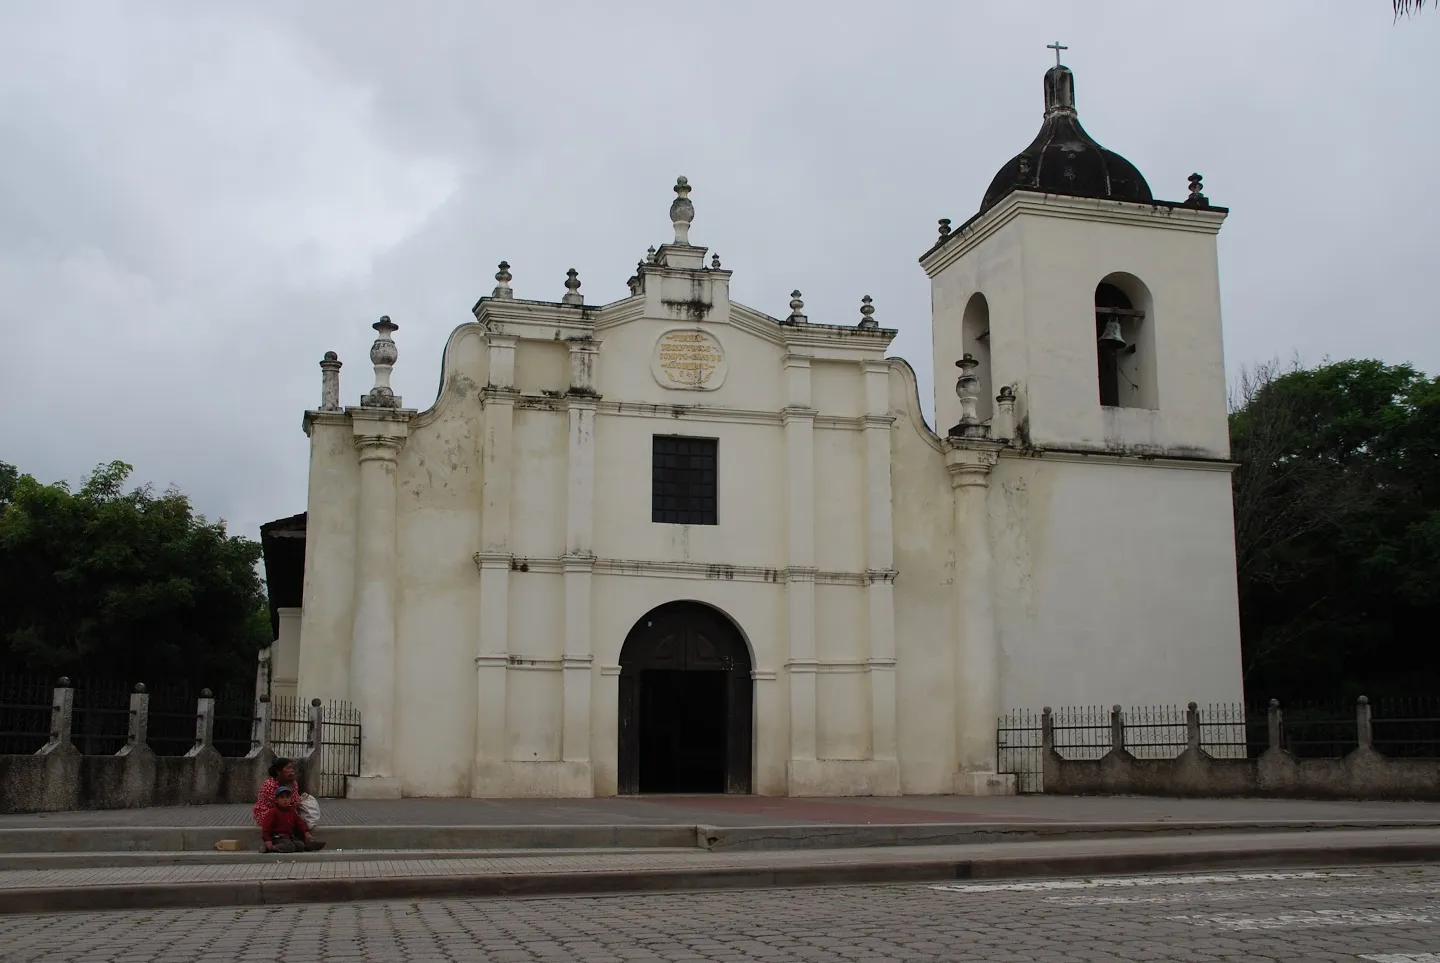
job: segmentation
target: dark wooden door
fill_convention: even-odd
[[[729,794],[749,794],[752,790],[751,776],[752,762],[753,681],[748,667],[743,669],[731,669],[728,681],[728,716],[730,723],[727,734],[725,785],[725,792]]]
[[[722,613],[698,603],[681,602],[664,605],[647,614],[632,629],[623,646],[620,659],[618,741],[618,791],[629,795],[641,791],[641,743],[645,736],[641,726],[642,689],[647,672],[655,671],[654,679],[666,678],[659,672],[724,672],[726,679],[724,710],[726,716],[724,792],[744,794],[750,792],[753,727],[753,685],[748,648],[738,630]]]

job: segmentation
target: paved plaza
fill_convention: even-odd
[[[326,826],[390,825],[421,826],[518,825],[635,825],[700,824],[723,826],[761,826],[833,824],[895,824],[993,822],[1116,822],[1313,820],[1319,822],[1356,821],[1440,821],[1440,803],[1278,800],[1274,799],[1172,799],[1141,797],[1012,796],[1008,797],[919,796],[806,799],[781,797],[707,795],[525,800],[407,799],[394,801],[320,800]],[[253,826],[248,804],[0,815],[0,829],[43,827]]]
[[[682,961],[857,963],[872,961],[1023,963],[1166,961],[1440,963],[1440,867],[1421,867],[1230,873],[727,892],[569,899],[456,900],[0,917],[0,958],[9,963],[171,963],[294,960],[334,963],[437,963],[441,961],[577,961],[583,963]]]

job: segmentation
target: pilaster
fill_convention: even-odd
[[[985,440],[951,437],[946,442],[945,459],[954,494],[955,620],[957,639],[955,694],[956,744],[955,792],[965,795],[1004,792],[1005,778],[995,775],[995,726],[999,711],[999,648],[994,616],[993,571],[987,503],[988,482],[1002,444]]]
[[[371,798],[398,798],[400,788],[394,769],[396,609],[397,457],[407,437],[411,412],[389,408],[354,408],[350,412],[359,465],[355,606],[350,665],[350,692],[362,716],[361,775],[346,792]]]
[[[789,654],[787,669],[790,681],[790,754],[791,762],[816,759],[817,737],[817,662],[815,628],[814,469],[813,429],[816,412],[811,406],[810,357],[791,354],[784,358],[787,404],[782,413],[786,453],[787,583],[786,587]]]
[[[508,620],[509,580],[513,559],[509,549],[511,502],[514,408],[519,393],[514,386],[516,337],[490,333],[487,337],[489,383],[484,390],[482,419],[481,548],[474,557],[479,573],[480,612],[475,655],[477,697],[475,778],[471,790],[478,795],[486,795],[487,787],[481,773],[496,773],[508,758],[507,711]]]
[[[588,338],[570,341],[570,381],[567,399],[569,424],[567,466],[566,556],[562,559],[565,600],[565,631],[563,663],[563,709],[562,758],[564,762],[590,762],[592,714],[592,601],[594,556],[593,549],[595,470],[595,430],[597,402],[594,386],[600,343]]]
[[[897,759],[897,707],[893,588],[894,564],[891,469],[892,457],[891,442],[892,420],[889,416],[889,363],[882,361],[865,361],[863,365],[866,402],[865,434],[866,456],[866,544],[868,635],[869,639],[868,668],[871,703],[872,757],[878,759]]]

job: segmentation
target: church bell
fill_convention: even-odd
[[[1126,345],[1121,330],[1119,318],[1111,314],[1107,319],[1102,333],[1098,340],[1099,346],[1104,349],[1117,350],[1123,349]]]

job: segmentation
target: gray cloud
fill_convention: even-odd
[[[1440,372],[1440,330],[1428,282],[1440,201],[1427,179],[1437,148],[1433,95],[1440,86],[1440,13],[1393,24],[1387,4],[1229,0],[1205,8],[1148,2],[898,3],[890,7],[848,2],[422,4],[416,12],[373,0],[274,2],[244,6],[154,2],[6,5],[0,27],[0,305],[12,361],[7,388],[21,405],[0,431],[0,457],[46,478],[73,477],[112,456],[134,461],[139,479],[176,484],[243,533],[305,506],[306,451],[299,412],[317,401],[320,353],[340,351],[347,400],[368,388],[369,323],[385,312],[401,324],[396,389],[421,408],[434,398],[442,342],[508,258],[519,297],[559,298],[566,268],[578,268],[589,302],[615,300],[647,245],[665,240],[672,178],[689,175],[698,212],[692,237],[722,254],[738,300],[783,315],[791,288],[802,288],[813,321],[853,322],[863,293],[874,295],[879,320],[903,331],[894,348],[920,370],[929,408],[929,287],[915,259],[933,241],[936,218],[970,216],[994,171],[1031,139],[1040,119],[1040,80],[1056,36],[1067,42],[1086,128],[1141,167],[1159,197],[1181,198],[1190,171],[1203,171],[1210,198],[1234,210],[1220,241],[1230,366],[1276,357],[1377,356]]]

